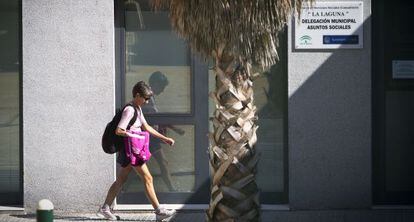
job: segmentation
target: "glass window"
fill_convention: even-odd
[[[269,71],[262,74],[259,78],[254,81],[254,91],[255,105],[257,106],[258,122],[259,127],[257,131],[258,142],[256,143],[257,148],[261,153],[261,158],[258,164],[257,182],[262,192],[284,192],[284,151],[285,139],[284,123],[285,93],[283,92],[285,81],[284,74],[277,71],[276,64]]]
[[[19,50],[20,46],[19,35],[19,0],[3,1],[0,4],[0,205],[18,205],[22,204],[21,185],[19,137],[20,130],[19,93]]]
[[[385,118],[385,131],[386,135],[385,142],[385,187],[387,192],[401,192],[414,191],[414,180],[412,176],[414,172],[414,162],[412,161],[414,152],[412,148],[414,140],[412,136],[414,128],[414,120],[413,116],[414,108],[414,91],[387,91],[385,94],[385,109],[387,114],[387,118]]]
[[[125,20],[126,29],[125,38],[125,65],[126,69],[125,86],[125,102],[130,101],[132,88],[135,83],[142,80],[150,84],[155,94],[154,97],[157,103],[157,113],[191,113],[191,88],[190,51],[185,41],[181,40],[171,29],[167,11],[154,13],[148,7],[147,3],[140,1],[132,1],[132,3],[126,3]],[[169,102],[173,96],[174,103]]]
[[[208,156],[204,150],[208,145],[207,131],[208,123],[207,98],[208,94],[206,68],[196,58],[192,57],[186,42],[178,37],[171,28],[167,12],[151,12],[147,1],[139,0],[117,1],[120,12],[118,18],[119,27],[126,27],[118,31],[119,49],[118,78],[121,95],[121,104],[131,100],[131,91],[135,83],[142,80],[150,84],[154,94],[147,104],[142,106],[142,110],[148,123],[162,134],[172,137],[175,141],[173,148],[153,137],[150,138],[150,150],[153,155],[147,164],[154,179],[154,186],[160,202],[181,204],[186,203],[203,204],[208,203]],[[117,204],[138,204],[149,203],[144,194],[144,185],[132,170],[128,180],[117,198]]]

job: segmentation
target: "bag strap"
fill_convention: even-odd
[[[137,108],[132,104],[129,103],[125,105],[123,109],[123,110],[128,106],[132,106],[134,109],[134,115],[133,117],[128,124],[127,129],[129,130],[131,126],[135,123],[136,120],[138,115],[137,110]]]

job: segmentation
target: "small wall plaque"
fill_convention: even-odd
[[[414,60],[393,60],[392,63],[392,75],[394,79],[414,79]]]

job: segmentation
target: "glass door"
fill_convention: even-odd
[[[20,123],[20,55],[20,0],[14,0],[10,1],[1,1],[0,4],[0,205],[15,206],[22,206],[22,179],[21,166]]]
[[[118,70],[118,108],[132,99],[132,86],[138,81],[142,80],[148,83],[153,90],[154,96],[147,105],[142,107],[143,111],[148,122],[162,133],[176,139],[176,144],[172,148],[155,138],[151,138],[150,147],[152,157],[148,164],[154,179],[154,186],[161,203],[197,203],[204,204],[208,203],[209,178],[208,173],[208,157],[207,153],[208,145],[208,80],[207,67],[193,56],[186,42],[181,39],[172,31],[167,11],[152,12],[147,1],[134,0],[116,1],[116,23]],[[138,176],[133,171],[117,200],[117,204],[148,204],[144,192],[144,187]]]
[[[414,2],[410,1],[397,0],[395,1],[377,1],[373,2],[373,101],[373,176],[374,188],[373,203],[379,205],[401,205],[406,204],[411,206],[414,202],[414,160],[414,136],[414,55],[414,26],[411,20],[407,20],[414,10]]]

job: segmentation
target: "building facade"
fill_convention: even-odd
[[[207,94],[214,88],[214,76],[209,67],[213,63],[199,59],[186,43],[173,32],[166,11],[153,13],[146,1],[91,1],[15,0],[0,4],[0,79],[0,134],[0,205],[21,207],[32,213],[40,199],[49,198],[60,211],[92,211],[103,202],[107,190],[116,177],[117,168],[114,155],[105,154],[100,147],[101,137],[106,124],[113,117],[115,110],[131,99],[131,87],[139,80],[148,81],[156,92],[153,100],[144,111],[149,122],[178,141],[172,150],[160,143],[153,146],[153,157],[149,164],[161,203],[204,209],[209,202],[208,132],[211,127],[209,121],[214,105]],[[279,49],[280,61],[254,80],[255,98],[258,109],[259,124],[257,149],[262,153],[258,168],[257,179],[261,192],[261,202],[266,209],[314,210],[367,209],[377,206],[392,206],[409,205],[414,202],[414,181],[411,177],[412,165],[414,94],[414,45],[412,24],[408,18],[414,4],[399,0],[391,2],[363,0],[359,1],[316,1],[333,5],[360,3],[361,21],[357,22],[359,46],[354,48],[340,47],[352,43],[342,42],[338,48],[302,48],[297,46],[298,21],[292,20],[281,35]],[[132,175],[116,200],[116,209],[139,209],[148,207],[141,183],[136,175]],[[329,18],[330,14],[324,14],[323,19]]]

